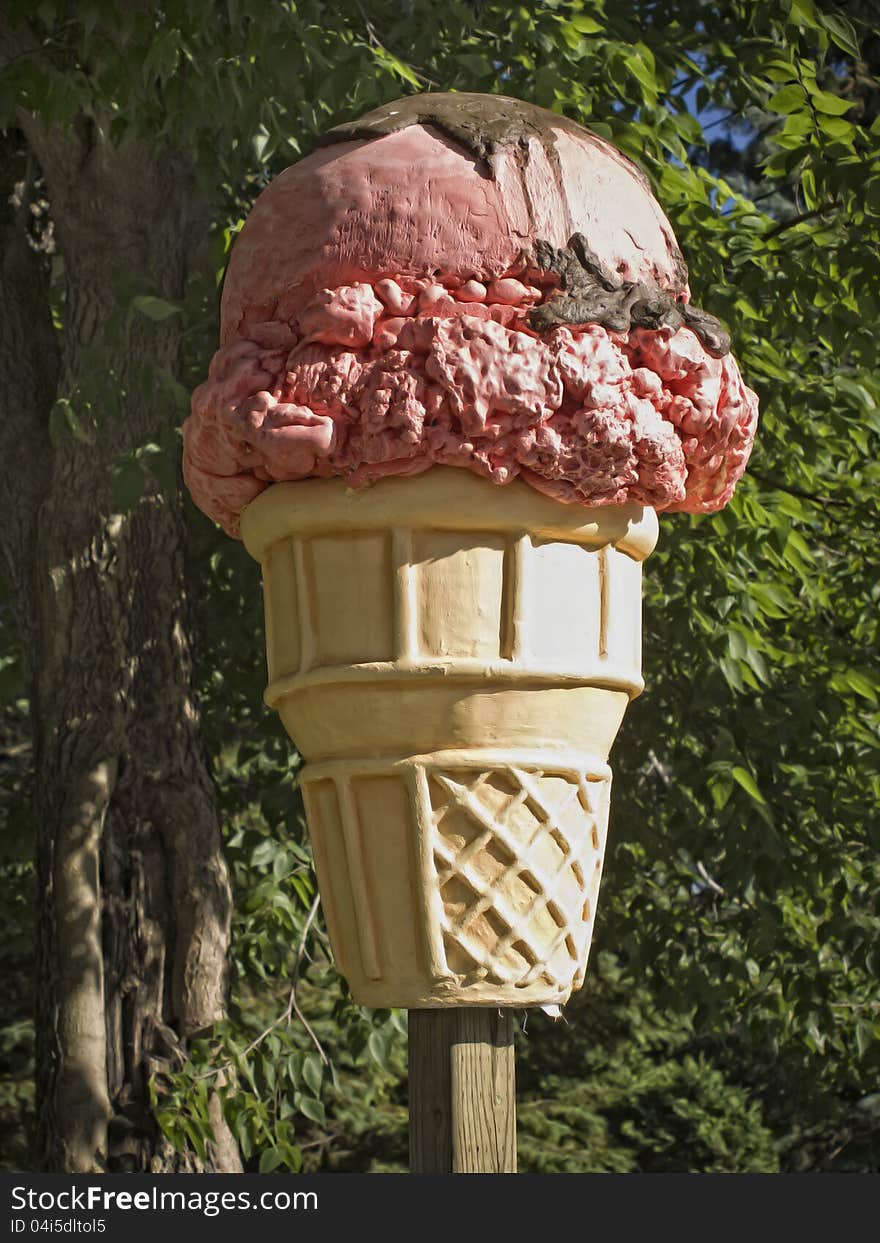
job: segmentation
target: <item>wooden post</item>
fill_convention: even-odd
[[[408,1011],[410,1155],[410,1173],[516,1173],[515,1071],[512,1010],[452,1007],[447,1009],[420,1009]]]

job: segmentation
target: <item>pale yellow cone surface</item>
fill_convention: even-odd
[[[367,1006],[548,1005],[563,1003],[584,979],[603,859],[611,775],[606,761],[629,700],[641,691],[641,562],[656,544],[657,522],[653,511],[636,506],[587,508],[551,501],[519,480],[500,488],[459,469],[438,466],[415,478],[390,478],[355,492],[338,479],[273,484],[243,512],[244,543],[263,569],[269,676],[267,695],[306,761],[301,780],[323,905],[337,963],[358,1002]]]

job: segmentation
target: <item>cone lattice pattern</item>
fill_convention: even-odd
[[[512,766],[505,770],[431,772],[430,779],[433,854],[442,906],[441,924],[446,962],[452,971],[496,984],[525,988],[537,982],[564,993],[573,976],[579,982],[588,949],[592,910],[602,863],[599,830],[591,784],[578,774],[545,773]]]
[[[331,762],[305,768],[303,787],[324,910],[340,969],[363,1004],[420,1006],[466,996],[471,1004],[528,1004],[563,1001],[582,982],[588,954],[605,844],[610,772],[590,756],[571,757],[570,764],[538,766],[534,754],[511,755],[508,763],[497,753],[464,751],[398,761]]]
[[[587,510],[546,500],[522,484],[499,489],[453,468],[437,468],[416,479],[389,479],[363,493],[350,493],[337,480],[275,485],[244,511],[245,542],[263,566],[270,682],[267,694],[307,761],[301,780],[323,904],[337,961],[359,1003],[375,1006],[522,1005],[560,1003],[582,982],[588,954],[606,833],[610,773],[606,760],[629,699],[640,691],[640,563],[657,535],[654,515],[634,507]]]

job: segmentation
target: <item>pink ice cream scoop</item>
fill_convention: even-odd
[[[517,476],[558,500],[585,505],[637,503],[663,510],[714,512],[728,502],[749,458],[757,420],[758,398],[743,382],[720,322],[690,304],[686,268],[672,232],[641,171],[606,141],[564,117],[500,95],[429,94],[396,101],[328,133],[317,151],[282,173],[260,195],[233,249],[223,291],[221,344],[184,426],[184,476],[197,505],[235,536],[241,510],[273,481],[337,476],[358,487],[389,474],[416,474],[438,464],[462,466],[502,485]]]

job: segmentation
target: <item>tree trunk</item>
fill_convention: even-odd
[[[171,1152],[151,1118],[148,1086],[151,1073],[184,1058],[187,1038],[222,1018],[231,900],[212,783],[201,748],[188,638],[183,523],[178,491],[148,479],[143,495],[127,510],[114,499],[112,476],[122,456],[158,439],[173,415],[158,403],[149,377],[178,370],[180,317],[153,324],[131,307],[132,291],[176,300],[182,296],[194,241],[205,223],[206,208],[185,161],[176,152],[132,144],[112,149],[90,119],[62,131],[22,115],[21,126],[44,179],[67,286],[60,334],[50,328],[45,258],[28,245],[23,212],[6,207],[2,277],[5,324],[0,334],[0,443],[7,469],[0,491],[5,518],[0,539],[29,665],[36,773],[37,855],[40,913],[36,1028],[40,1166],[56,1171],[241,1168],[215,1102],[215,1141],[207,1163]]]

